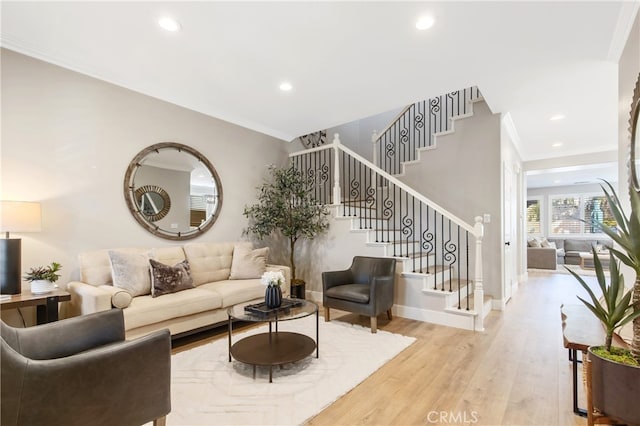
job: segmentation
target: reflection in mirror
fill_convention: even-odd
[[[158,186],[154,185],[146,185],[135,189],[135,201],[140,211],[148,221],[155,222],[166,216],[171,207],[171,203],[169,194],[165,190]]]
[[[138,222],[151,232],[161,237],[176,240],[185,240],[199,235],[211,227],[217,218],[221,207],[222,199],[222,189],[218,175],[210,162],[196,150],[187,146],[175,143],[160,143],[147,148],[138,154],[131,163],[125,177],[125,198],[132,213]]]

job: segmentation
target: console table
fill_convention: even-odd
[[[71,294],[62,290],[57,289],[45,294],[33,294],[29,292],[24,292],[20,294],[13,295],[9,298],[0,300],[0,309],[5,310],[32,306],[36,306],[37,325],[52,322],[58,320],[58,302],[71,301]]]

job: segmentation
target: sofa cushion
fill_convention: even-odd
[[[528,242],[527,241],[528,247],[532,247],[537,248],[541,247],[541,241],[537,238],[536,237],[529,239]]]
[[[198,286],[206,283],[224,280],[228,279],[230,274],[234,247],[236,243],[189,243],[184,246],[184,250],[186,257],[190,264],[194,285]],[[245,244],[250,247],[251,243],[249,242]]]
[[[564,246],[565,252],[569,253],[570,252],[591,252],[592,248],[595,244],[597,240],[589,240],[569,239],[565,239]]]
[[[149,251],[149,257],[154,259],[166,265],[175,265],[185,260],[186,258],[184,251],[182,246],[167,246],[169,247],[153,248]]]
[[[87,252],[79,254],[80,280],[85,283],[95,286],[106,285],[111,285],[113,281],[110,258],[108,253],[110,250],[105,249]],[[148,252],[148,249],[134,248],[117,248],[112,250],[124,253],[131,253],[144,254]]]
[[[127,290],[133,297],[150,294],[151,290],[150,269],[148,255],[141,253],[130,253],[113,250],[109,250],[108,253],[111,264],[111,269],[113,281],[113,286]]]
[[[198,288],[194,288],[188,290],[170,294],[166,294],[161,297],[154,298],[150,295],[145,296],[135,297],[128,308],[123,310],[125,321],[125,327],[127,330],[193,314],[220,308],[222,307],[222,298],[215,292],[201,290]]]
[[[267,259],[269,251],[268,247],[256,249],[253,250],[245,245],[237,245],[234,249],[230,275],[229,278],[231,280],[260,278],[265,273],[266,269]]]
[[[339,285],[329,288],[326,292],[326,296],[331,298],[344,300],[357,303],[368,303],[370,296],[370,286],[366,284],[347,284],[343,285]]]
[[[187,260],[180,262],[173,266],[164,264],[153,259],[149,259],[151,267],[151,280],[152,284],[151,291],[152,297],[157,297],[166,294],[173,293],[189,289],[194,287],[192,278],[190,272],[189,264]]]
[[[198,287],[198,290],[207,290],[220,296],[222,300],[222,307],[229,307],[239,303],[255,299],[264,299],[266,287],[260,281],[260,279],[248,279],[244,280],[226,280],[204,284]]]

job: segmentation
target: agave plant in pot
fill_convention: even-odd
[[[570,270],[591,298],[591,302],[579,298],[603,324],[606,331],[606,339],[604,347],[589,347],[589,358],[592,372],[591,389],[591,398],[593,407],[608,417],[631,424],[640,424],[640,405],[637,400],[640,393],[640,197],[636,191],[630,190],[631,206],[631,213],[629,217],[625,215],[620,201],[612,185],[605,181],[606,186],[601,186],[617,224],[614,228],[596,220],[592,222],[597,226],[617,244],[608,248],[610,252],[610,283],[607,284],[603,266],[595,249],[593,248],[594,266],[598,283],[602,292],[602,298],[598,299],[589,286],[578,274]],[[630,350],[612,347],[612,338],[615,330],[631,322],[633,323],[633,335]],[[633,269],[636,277],[632,290],[625,291],[624,277],[615,258]]]
[[[50,265],[31,268],[29,272],[25,274],[24,279],[31,283],[31,292],[34,294],[42,294],[50,292],[54,289],[54,283],[60,278],[60,274],[58,274],[62,267],[61,263],[53,262]]]

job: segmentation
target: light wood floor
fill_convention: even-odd
[[[486,332],[477,333],[399,318],[388,321],[383,314],[377,320],[380,329],[415,337],[416,342],[351,391],[309,421],[308,425],[427,425],[431,424],[502,425],[585,425],[587,420],[573,415],[571,401],[571,366],[562,343],[560,305],[580,303],[574,295],[583,293],[570,275],[530,272],[528,281],[521,284],[504,312],[492,312],[485,321]],[[332,310],[332,320],[353,322],[368,326],[369,319]],[[226,337],[222,335],[190,344],[174,351],[183,350],[217,338]],[[580,406],[584,406],[581,386]]]

